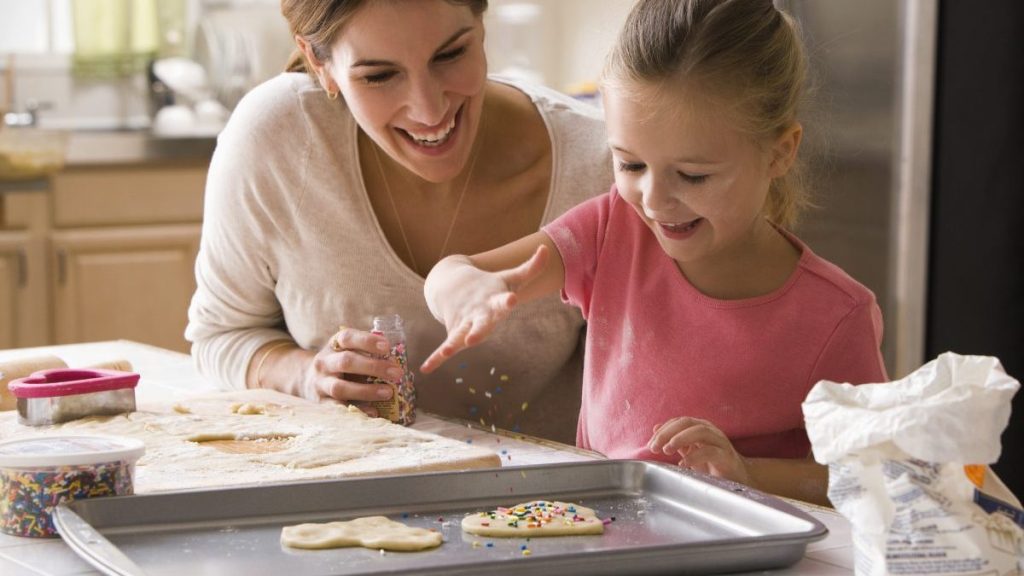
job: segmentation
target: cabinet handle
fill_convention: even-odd
[[[17,286],[20,288],[25,288],[28,280],[27,259],[27,255],[24,248],[19,248],[17,251]]]
[[[57,259],[57,282],[58,286],[63,286],[66,281],[66,265],[67,257],[66,250],[62,249],[58,249],[56,253]]]

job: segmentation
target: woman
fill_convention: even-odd
[[[265,387],[315,400],[328,399],[361,406],[390,394],[390,386],[365,384],[367,375],[394,380],[396,366],[378,358],[380,338],[366,331],[374,314],[397,313],[405,319],[410,363],[417,366],[445,337],[444,327],[433,320],[422,298],[423,277],[444,254],[482,252],[528,234],[611,182],[611,166],[598,113],[550,90],[486,76],[482,17],[487,0],[283,0],[282,7],[302,55],[286,73],[256,88],[242,100],[219,139],[208,179],[202,243],[196,268],[197,282],[187,333],[200,372],[230,388]],[[418,404],[423,410],[566,441],[573,439],[579,398],[582,318],[554,297],[523,307],[500,333],[457,363],[417,380]]]

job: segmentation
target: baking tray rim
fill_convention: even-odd
[[[209,488],[195,488],[138,495],[118,496],[63,502],[54,511],[54,523],[65,542],[83,559],[102,572],[119,576],[137,576],[146,574],[129,557],[103,535],[102,528],[96,529],[77,513],[77,509],[127,499],[169,497],[244,491],[263,488],[287,489],[311,485],[330,485],[395,478],[410,479],[471,474],[476,475],[570,468],[584,468],[600,465],[639,466],[682,474],[807,523],[808,530],[786,532],[748,537],[723,538],[711,542],[651,544],[616,550],[567,551],[556,556],[525,558],[519,560],[548,565],[585,557],[590,561],[602,557],[626,558],[635,556],[647,558],[678,557],[683,550],[685,554],[706,552],[710,548],[729,551],[763,547],[773,544],[800,545],[803,552],[807,544],[824,539],[830,531],[821,521],[782,498],[767,494],[742,484],[663,463],[639,460],[602,459],[593,461],[539,464],[513,467],[481,468],[458,471],[436,471],[386,476],[366,476],[330,479],[309,479],[286,482],[270,482],[258,485]],[[191,525],[205,525],[224,520],[236,521],[251,516],[242,514],[237,517],[210,519],[191,522],[173,521],[163,525],[167,528],[154,532],[169,531]],[[474,567],[494,567],[493,560],[459,564],[457,572],[461,573]],[[110,532],[123,533],[130,525],[108,527]],[[488,495],[486,499],[498,498],[498,495]],[[97,552],[97,548],[104,549],[105,555]],[[252,524],[265,523],[264,519]]]

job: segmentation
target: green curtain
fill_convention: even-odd
[[[155,55],[160,42],[157,12],[158,0],[72,0],[75,41],[74,70],[78,75],[107,77],[128,75],[144,69],[147,61]]]

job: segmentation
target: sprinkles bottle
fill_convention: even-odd
[[[406,339],[401,316],[394,314],[373,317],[372,333],[386,336],[391,352],[384,358],[397,358],[400,365],[403,370],[403,376],[398,384],[377,378],[370,378],[369,383],[391,385],[393,392],[392,397],[386,400],[374,401],[369,404],[378,411],[378,416],[403,425],[411,425],[415,420],[415,405],[416,393],[413,381],[413,374],[408,365],[406,346]]]

